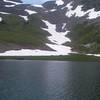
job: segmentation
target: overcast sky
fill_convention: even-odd
[[[25,3],[32,4],[41,4],[47,1],[51,1],[49,0],[21,0]]]

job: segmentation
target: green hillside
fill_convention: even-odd
[[[90,21],[84,21],[75,25],[72,29],[71,33],[69,35],[72,41],[72,43],[73,49],[81,52],[96,53],[100,53],[100,24],[98,20],[99,20],[98,18],[97,20],[93,20],[89,22]]]
[[[0,15],[2,18],[3,16],[3,20],[0,24],[0,44],[5,44],[3,43],[7,44],[5,43],[9,44],[12,43],[10,44],[14,44],[22,46],[28,46],[29,48],[32,47],[34,48],[35,46],[35,48],[40,46],[41,47],[46,41],[47,43],[46,37],[48,34],[49,33],[45,33],[40,27],[40,25],[42,25],[43,24],[41,20],[35,15],[29,16],[30,18],[28,19],[31,19],[27,22],[24,21],[24,19],[19,17],[15,15]]]

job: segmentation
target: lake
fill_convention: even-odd
[[[8,60],[1,60],[0,63],[0,100],[100,100],[100,63],[98,62],[80,62],[62,61],[42,61],[22,60],[12,60],[14,61]]]

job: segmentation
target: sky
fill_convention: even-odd
[[[49,0],[21,0],[25,3],[30,4],[41,4],[47,1],[51,1]]]

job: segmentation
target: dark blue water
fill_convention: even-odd
[[[75,62],[49,61],[2,61],[4,60],[0,61],[0,100],[100,100],[100,63],[94,62]]]

